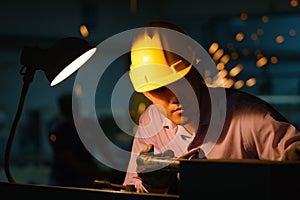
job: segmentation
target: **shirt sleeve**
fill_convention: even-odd
[[[151,139],[150,141],[149,136],[148,129],[149,129],[148,125],[151,123],[148,121],[152,119],[148,116],[151,115],[152,106],[151,106],[146,109],[146,110],[140,117],[139,121],[139,125],[135,134],[133,141],[131,152],[131,154],[128,166],[126,175],[124,180],[123,185],[135,185],[136,191],[137,189],[138,192],[142,185],[142,181],[141,180],[138,176],[137,171],[136,173],[137,165],[136,160],[141,151],[146,148],[150,143],[151,145]],[[152,126],[150,126],[150,130]]]
[[[296,142],[300,142],[300,132],[290,123],[284,120],[281,120],[275,117],[271,112],[268,112],[264,114],[245,114],[248,116],[243,118],[244,122],[243,133],[245,141],[246,151],[251,152],[255,152],[260,160],[269,160],[280,161],[284,159],[285,153],[292,144]]]

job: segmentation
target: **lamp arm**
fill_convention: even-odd
[[[9,165],[10,161],[10,157],[11,149],[13,141],[18,124],[23,108],[23,104],[24,106],[25,99],[29,86],[33,79],[35,73],[35,69],[31,68],[22,67],[22,69],[20,71],[21,75],[24,75],[23,80],[23,85],[19,102],[17,111],[12,125],[8,139],[6,146],[5,155],[4,165],[5,171],[6,176],[9,182],[15,183],[16,182],[11,174]],[[26,70],[24,73],[24,69]]]

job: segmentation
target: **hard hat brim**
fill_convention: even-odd
[[[136,78],[133,78],[132,71],[130,72],[129,73],[131,79],[134,87],[135,91],[140,92],[145,92],[149,91],[154,90],[161,87],[166,86],[184,77],[190,70],[192,66],[193,65],[189,65],[189,66],[180,71],[168,75],[159,79],[157,79],[154,81],[148,81],[147,83],[143,84],[139,84],[134,82],[133,80],[136,80]],[[167,67],[169,67],[168,65]]]

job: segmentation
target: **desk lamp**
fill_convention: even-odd
[[[9,165],[10,159],[10,154],[14,136],[22,111],[25,99],[29,86],[33,79],[35,74],[36,70],[43,70],[47,78],[50,83],[50,86],[54,86],[61,82],[72,74],[78,69],[95,53],[96,49],[95,47],[86,41],[80,38],[72,37],[62,39],[55,44],[49,48],[42,48],[34,46],[25,46],[22,51],[21,58],[21,63],[23,67],[21,68],[20,73],[23,77],[23,85],[20,98],[18,107],[10,132],[6,147],[5,154],[4,166],[6,175],[9,182],[15,183],[15,181],[11,174]]]

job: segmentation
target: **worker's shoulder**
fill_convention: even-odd
[[[268,104],[268,103],[257,96],[246,92],[234,89],[229,88],[225,88],[227,101],[229,102],[233,102],[247,104]]]

